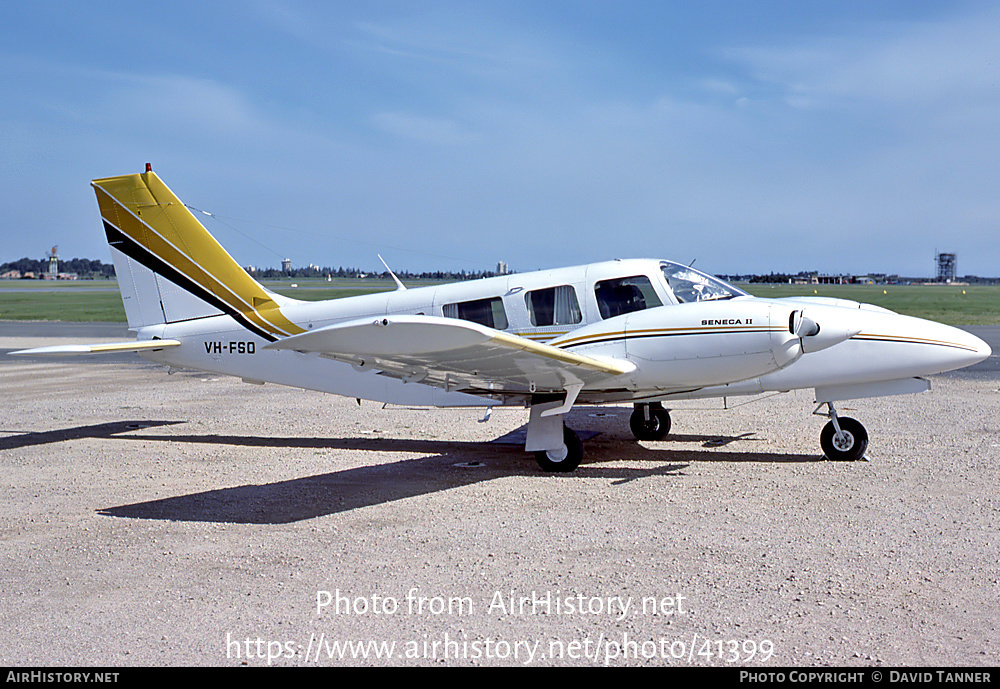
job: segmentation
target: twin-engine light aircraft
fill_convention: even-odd
[[[663,440],[672,423],[663,402],[684,398],[724,397],[814,387],[817,413],[830,417],[820,436],[821,449],[830,460],[857,460],[865,454],[869,436],[858,420],[837,416],[835,401],[918,392],[930,389],[923,376],[971,365],[991,355],[987,343],[961,330],[852,301],[818,298],[761,299],[689,267],[663,260],[621,260],[407,290],[397,278],[397,291],[318,302],[294,300],[265,289],[238,265],[147,165],[145,173],[93,180],[130,327],[138,340],[125,343],[45,347],[15,353],[34,355],[136,351],[148,360],[175,367],[233,375],[254,383],[270,382],[392,404],[444,407],[522,405],[530,409],[525,448],[545,471],[573,471],[584,457],[580,437],[564,425],[564,416],[577,404],[634,403],[630,426],[637,440]]]

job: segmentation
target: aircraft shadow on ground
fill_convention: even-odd
[[[38,432],[4,431],[15,435],[0,438],[0,451],[24,448],[87,438],[265,448],[393,452],[423,455],[419,457],[259,485],[249,484],[100,509],[101,515],[132,518],[263,524],[288,523],[418,496],[514,475],[552,479],[595,478],[610,479],[616,485],[654,476],[679,476],[691,462],[813,462],[822,459],[814,455],[802,455],[671,448],[671,443],[698,443],[708,449],[756,439],[749,433],[738,436],[678,435],[650,447],[585,431],[580,433],[588,442],[584,463],[572,474],[541,473],[530,454],[523,451],[523,427],[492,442],[447,441],[423,439],[238,436],[213,434],[159,435],[140,431],[185,423],[171,420],[119,421]],[[642,463],[648,467],[607,466],[620,461]]]
[[[127,435],[110,434],[119,439],[179,443],[330,450],[347,450],[414,453],[426,456],[258,485],[249,484],[100,509],[98,514],[115,517],[180,521],[273,524],[289,523],[433,493],[513,475],[553,479],[594,478],[611,479],[614,486],[654,476],[680,476],[691,462],[706,461],[809,462],[820,461],[815,455],[799,455],[649,448],[632,442],[595,443],[576,472],[565,474],[541,473],[531,456],[510,442],[489,442],[445,441],[420,439],[272,437],[217,435],[160,435],[135,433]],[[690,441],[693,437],[708,443],[730,443],[745,437],[683,436]],[[606,462],[635,461],[654,464],[648,468],[603,466]],[[136,422],[148,428],[150,422]]]
[[[12,430],[5,430],[1,431],[16,434],[0,438],[0,451],[16,449],[85,438],[108,439],[128,432],[156,427],[185,423],[184,421],[167,421],[146,420],[142,421],[119,421],[38,432],[28,432]]]

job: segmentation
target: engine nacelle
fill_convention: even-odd
[[[857,312],[840,307],[813,306],[803,311],[793,311],[789,319],[789,332],[801,338],[801,346],[804,353],[817,352],[845,341],[861,332],[861,328],[858,324]]]
[[[794,362],[803,354],[803,336],[791,331],[789,323],[795,310],[792,306],[756,299],[736,299],[665,306],[622,315],[577,330],[551,343],[588,356],[608,356],[633,362],[638,369],[628,376],[636,388],[684,389],[724,384],[756,377],[778,370]]]

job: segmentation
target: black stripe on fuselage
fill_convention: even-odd
[[[120,230],[104,219],[104,225],[109,245],[136,261],[148,269],[161,276],[198,298],[230,316],[246,329],[269,341],[275,342],[278,338],[260,328],[247,319],[242,313],[137,243]]]

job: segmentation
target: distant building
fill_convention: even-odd
[[[817,278],[819,284],[848,284],[851,280],[850,276],[838,275],[835,276],[831,275],[819,275]]]
[[[936,255],[937,273],[937,281],[943,283],[950,283],[955,281],[957,273],[957,255],[953,253],[940,253]]]
[[[292,264],[291,260],[286,258],[282,260],[281,264],[283,272],[287,274],[291,272],[292,268]]]
[[[42,275],[43,279],[54,280],[58,278],[59,271],[58,270],[58,255],[57,253],[58,247],[53,245],[50,252],[46,252],[46,259],[48,262],[48,271]]]
[[[496,273],[498,275],[507,275],[509,272],[508,264],[503,261],[497,262]]]

